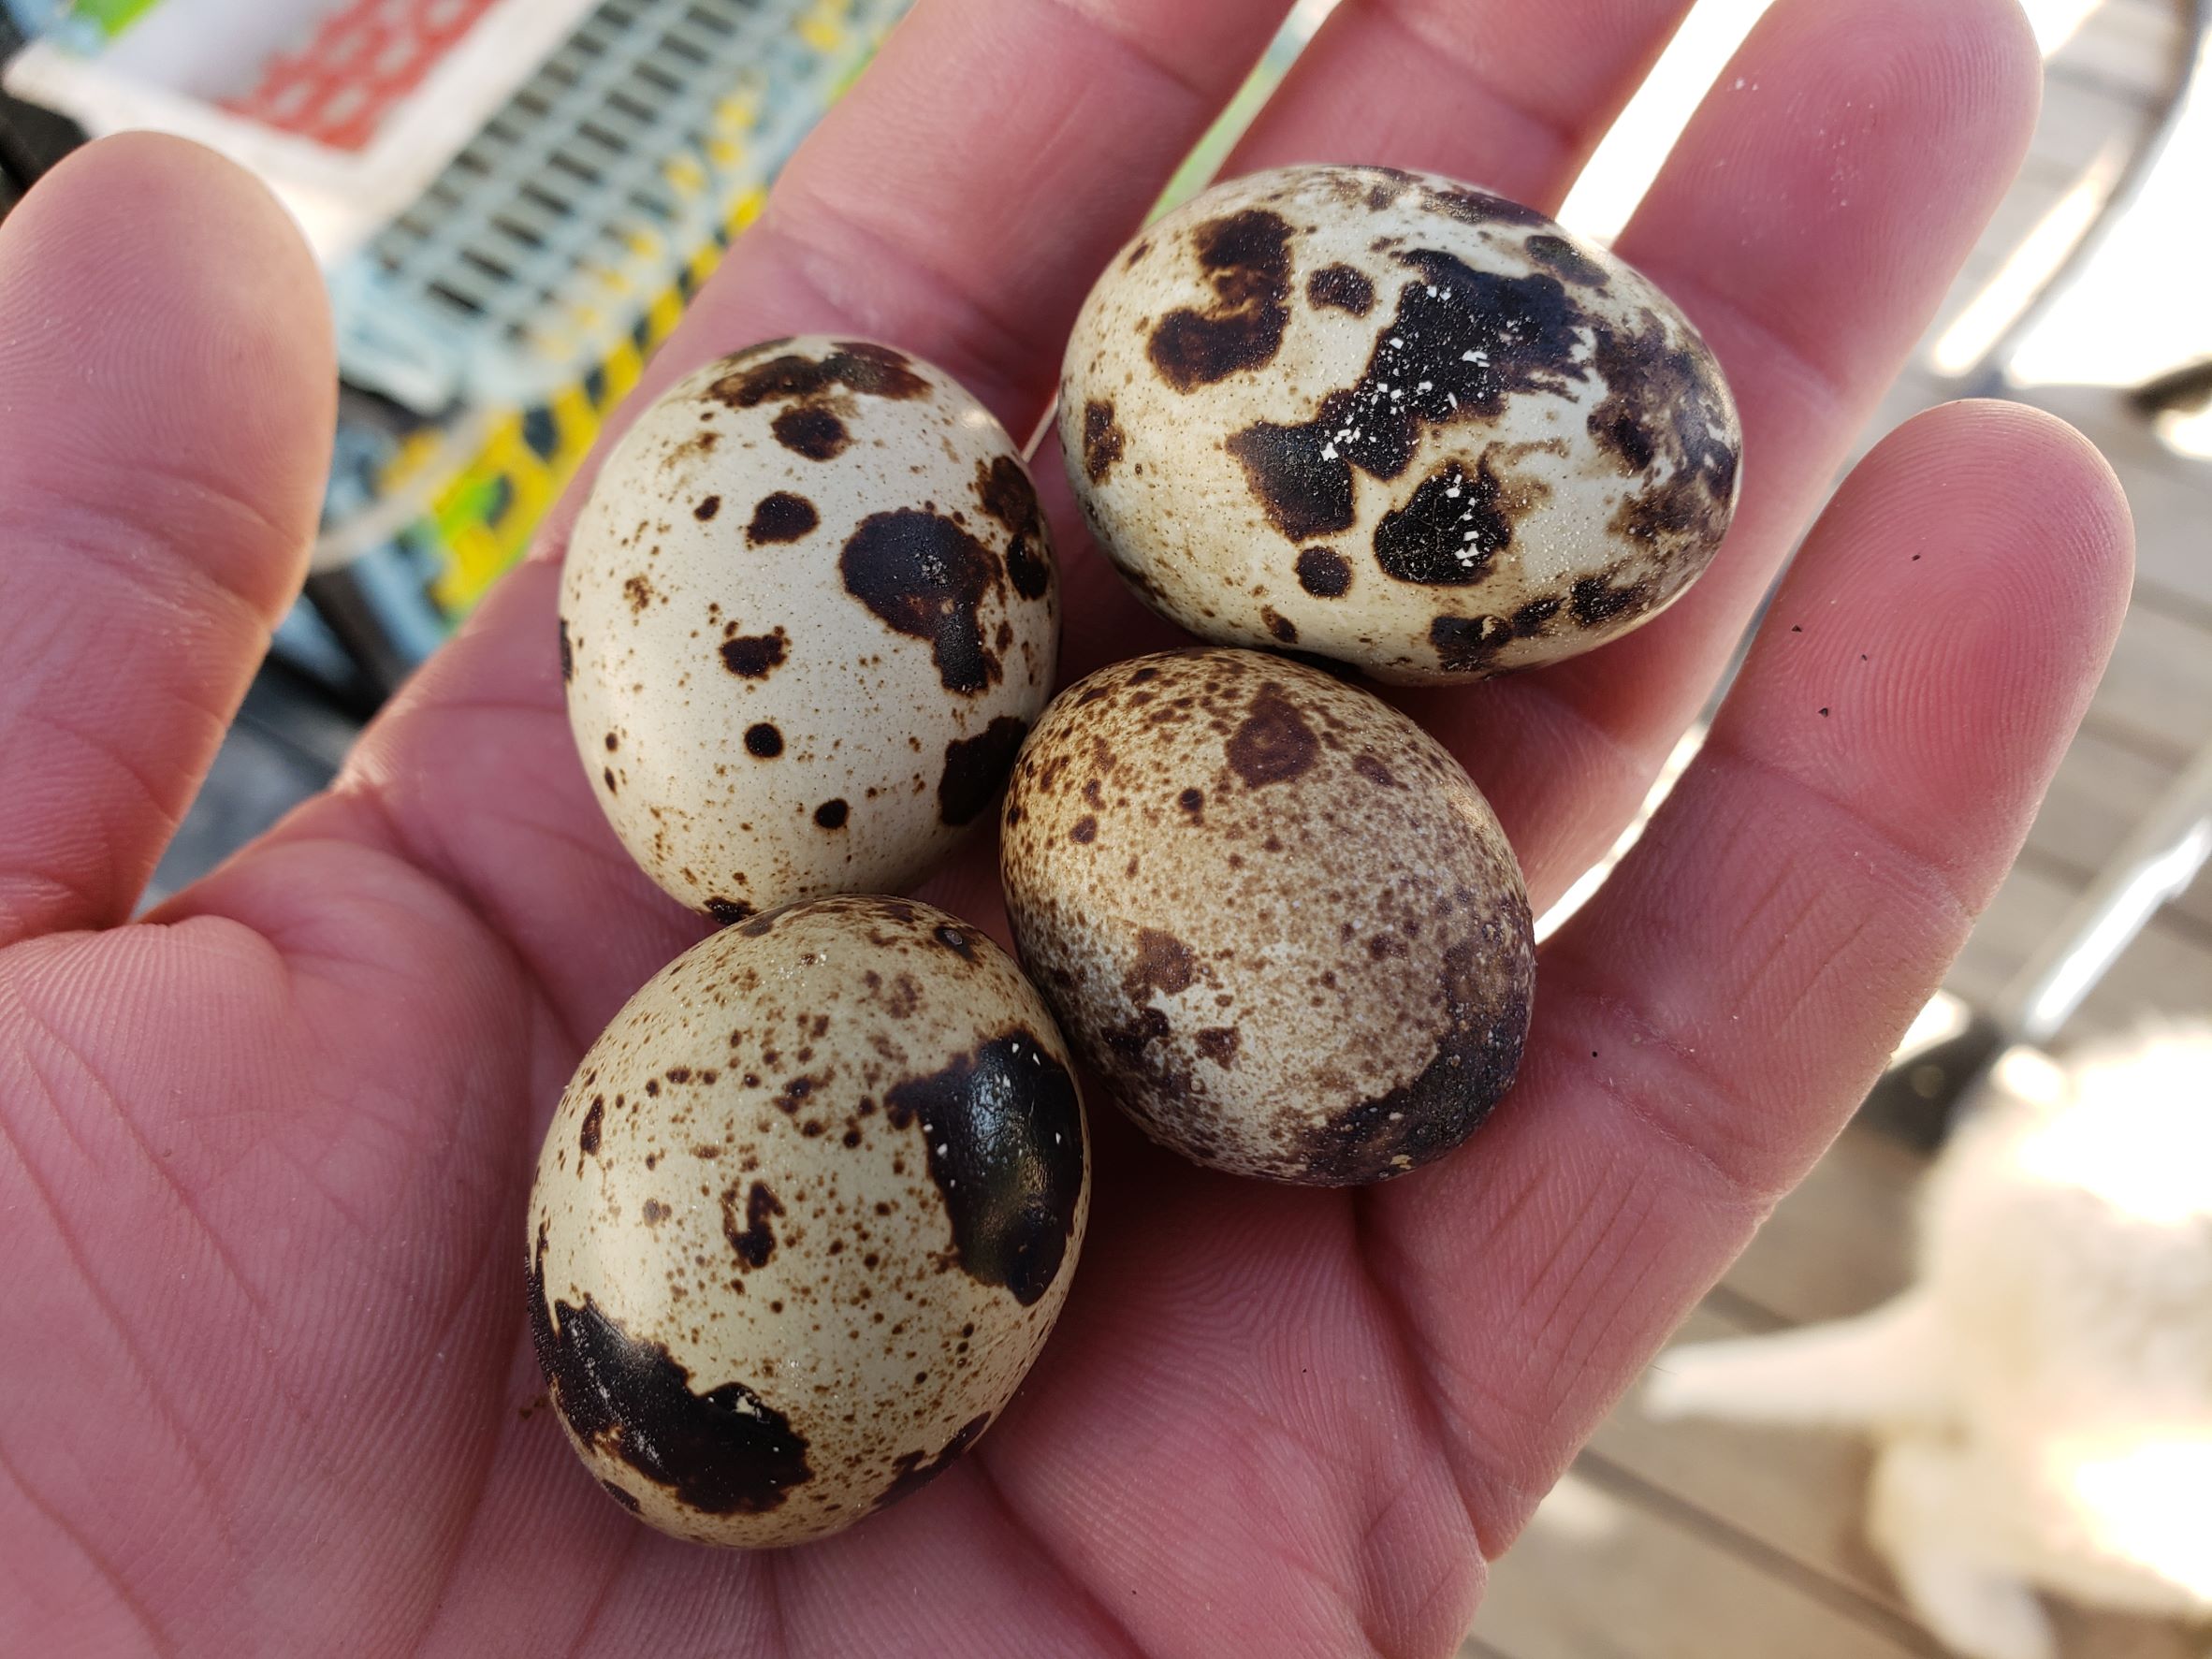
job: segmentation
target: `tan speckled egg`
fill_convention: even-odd
[[[1056,662],[1058,601],[1048,535],[1018,452],[992,415],[941,371],[883,345],[815,337],[768,342],[704,368],[675,386],[639,418],[606,461],[575,529],[563,571],[560,645],[572,729],[598,797],[624,844],[653,880],[684,903],[728,922],[795,898],[831,891],[897,891],[916,881],[991,805],[1023,737],[1048,698]]]
[[[1406,718],[1372,695],[1291,661],[1242,650],[1201,648],[1134,659],[1098,673],[1061,694],[1018,760],[1004,813],[1001,876],[1022,957],[1075,1046],[1149,1135],[1206,1165],[1278,1180],[1335,1186],[1387,1179],[1442,1156],[1470,1134],[1513,1081],[1529,1020],[1535,963],[1529,908],[1516,859],[1489,807],[1451,755]]]
[[[641,988],[584,1058],[551,1123],[539,1160],[529,1220],[530,1317],[536,1351],[571,1442],[611,1496],[660,1530],[700,1542],[744,1547],[788,1545],[831,1534],[921,1487],[977,1439],[1008,1402],[1043,1344],[1073,1275],[1088,1207],[1087,1137],[1070,1059],[1044,1004],[1004,953],[981,933],[919,903],[856,895],[807,901],[717,932]]]
[[[1069,342],[1058,424],[1071,483],[1096,538],[1149,604],[1205,639],[1322,653],[1399,683],[1454,680],[1550,662],[1597,646],[1657,614],[1708,565],[1729,525],[1738,495],[1741,432],[1717,362],[1679,309],[1634,269],[1529,209],[1442,178],[1376,167],[1306,166],[1252,175],[1213,188],[1157,223],[1114,259],[1093,289]]]

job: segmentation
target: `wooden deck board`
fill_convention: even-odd
[[[2071,1040],[2122,1029],[2147,1014],[2202,1015],[2212,1009],[2212,949],[2202,933],[2164,917],[2154,919],[2089,995],[2066,1034]],[[2041,944],[2059,927],[2080,889],[2072,872],[2054,873],[2025,860],[2007,879],[1945,982],[1970,1003],[1988,1003]],[[2200,902],[2208,878],[2200,877],[2192,906]]]
[[[1925,1160],[1915,1150],[1869,1130],[1854,1129],[1841,1136],[1796,1192],[1782,1203],[1723,1280],[1724,1289],[1788,1325],[1808,1323],[1861,1314],[1901,1289],[1911,1274],[1914,1191]],[[1744,1322],[1731,1311],[1731,1323]]]
[[[1640,1389],[1624,1402],[1592,1442],[1592,1449],[1613,1466],[1755,1536],[1801,1569],[1858,1595],[1872,1607],[1904,1616],[1894,1584],[1860,1535],[1860,1501],[1870,1456],[1864,1444],[1843,1434],[1763,1432],[1701,1422],[1654,1422],[1639,1410]],[[1717,1298],[1695,1313],[1675,1340],[1681,1343],[1750,1335],[1761,1328]]]
[[[1927,1659],[1939,1652],[1899,1621],[1888,1628],[1835,1606],[1823,1583],[1802,1581],[1743,1548],[1741,1539],[1680,1513],[1639,1482],[1622,1480],[1602,1460],[1587,1456],[1544,1504],[1510,1554],[1496,1567],[1473,1635],[1504,1659]]]
[[[2110,665],[2091,705],[2092,713],[2147,752],[2164,752],[2178,761],[2212,742],[2212,632],[2168,609],[2146,603],[2140,593],[2126,619]]]
[[[2174,55],[2180,38],[2180,11],[2176,0],[2105,0],[2088,22],[2052,57],[2047,67],[2055,80],[2088,78],[2147,101],[2162,97],[2169,84]]]

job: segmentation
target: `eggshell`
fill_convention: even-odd
[[[1077,1050],[1148,1134],[1203,1164],[1283,1181],[1343,1186],[1396,1176],[1445,1154],[1475,1129],[1513,1080],[1530,1016],[1535,964],[1529,909],[1517,862],[1490,808],[1451,755],[1405,717],[1370,694],[1294,662],[1253,652],[1207,648],[1138,658],[1103,670],[1061,694],[1018,760],[1004,812],[1002,880],[1022,958]]]
[[[1146,603],[1205,639],[1321,653],[1396,682],[1447,681],[1547,662],[1590,648],[1646,620],[1680,594],[1715,555],[1738,500],[1741,434],[1727,384],[1699,335],[1664,294],[1620,260],[1527,208],[1440,177],[1377,167],[1306,166],[1251,175],[1211,189],[1150,227],[1110,264],[1085,303],[1066,352],[1058,427],[1072,486],[1097,540]]]
[[[996,419],[944,373],[889,346],[813,337],[765,342],[679,381],[641,416],[608,458],[573,532],[562,580],[560,648],[573,732],[597,795],[623,843],[655,881],[686,904],[730,922],[790,899],[832,891],[898,890],[920,879],[992,805],[1023,736],[1048,698],[1055,664],[1059,606],[1048,535],[1018,453]]]
[[[614,1498],[660,1530],[702,1542],[748,1547],[791,1544],[834,1532],[919,1488],[976,1440],[1008,1402],[1043,1344],[1074,1273],[1088,1207],[1088,1142],[1070,1059],[1045,1006],[1003,952],[981,933],[925,905],[866,895],[805,901],[715,933],[640,989],[585,1057],[551,1121],[539,1161],[529,1222],[530,1316],[536,1350],[571,1443]]]

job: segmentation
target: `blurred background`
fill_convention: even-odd
[[[149,126],[198,138],[262,174],[298,216],[327,272],[339,331],[343,400],[315,569],[157,881],[157,894],[189,881],[329,778],[361,722],[521,554],[613,404],[760,204],[781,162],[862,65],[908,0],[0,0],[0,212],[86,136]],[[2140,579],[2116,659],[2013,875],[1860,1118],[1695,1317],[1692,1337],[1773,1332],[1865,1310],[1908,1281],[1914,1186],[1956,1109],[1999,1059],[2130,1028],[2147,1017],[2212,1014],[2212,133],[2206,0],[2026,0],[2048,63],[2045,109],[2025,170],[1863,444],[1926,406],[1962,395],[2005,395],[2053,409],[2083,429],[2119,470],[2140,530]],[[1648,1421],[1630,1402],[1602,1433],[1496,1577],[1469,1652],[1497,1658],[1858,1659],[1942,1653],[1859,1536],[1869,1453],[1853,1440]],[[1701,0],[1563,212],[1571,228],[1609,239],[1767,0]],[[2069,1658],[2154,1659],[2205,1651],[2177,1625],[2060,1606],[2060,1644]],[[1248,86],[1169,194],[1196,189],[1335,1],[1303,0]],[[2212,1498],[2182,1522],[2212,1532]],[[1585,898],[1601,868],[1548,922]],[[2191,1084],[2212,1113],[2212,1077]]]

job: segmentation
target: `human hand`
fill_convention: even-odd
[[[2112,477],[2077,436],[2025,410],[1957,405],[1918,418],[1863,463],[1814,529],[1704,751],[1621,870],[1547,949],[1522,1080],[1482,1135],[1437,1167],[1367,1191],[1285,1190],[1208,1174],[1151,1149],[1094,1097],[1099,1167],[1089,1244],[1058,1332],[1002,1424],[928,1491],[825,1545],[773,1555],[714,1554],[649,1534],[603,1497],[543,1412],[522,1315],[523,1201],[543,1124],[579,1053],[637,983],[704,931],[630,866],[575,764],[554,655],[559,530],[377,722],[331,792],[140,924],[125,920],[298,581],[327,450],[332,359],[315,272],[258,188],[202,152],[136,138],[96,145],[38,188],[0,231],[0,1643],[7,1653],[1445,1653],[1460,1639],[1494,1558],[1618,1393],[1842,1122],[2002,875],[2110,646],[2129,584],[2129,527]],[[1498,809],[1541,909],[1600,854],[1630,815],[2011,177],[2033,122],[2037,58],[2011,0],[1780,0],[1681,142],[1619,248],[1679,300],[1721,355],[1744,414],[1747,488],[1729,544],[1696,589],[1650,627],[1590,658],[1473,689],[1394,695],[1448,740]],[[821,329],[887,339],[945,366],[1022,433],[1043,415],[1081,295],[1278,22],[1284,0],[926,0],[816,136],[653,368],[640,400],[694,363],[763,336]],[[1245,140],[1234,168],[1319,157],[1433,168],[1550,205],[1682,12],[1684,0],[1348,0]],[[1170,639],[1086,546],[1051,454],[1038,467],[1062,554],[1070,675]],[[987,846],[925,891],[1004,936]]]

